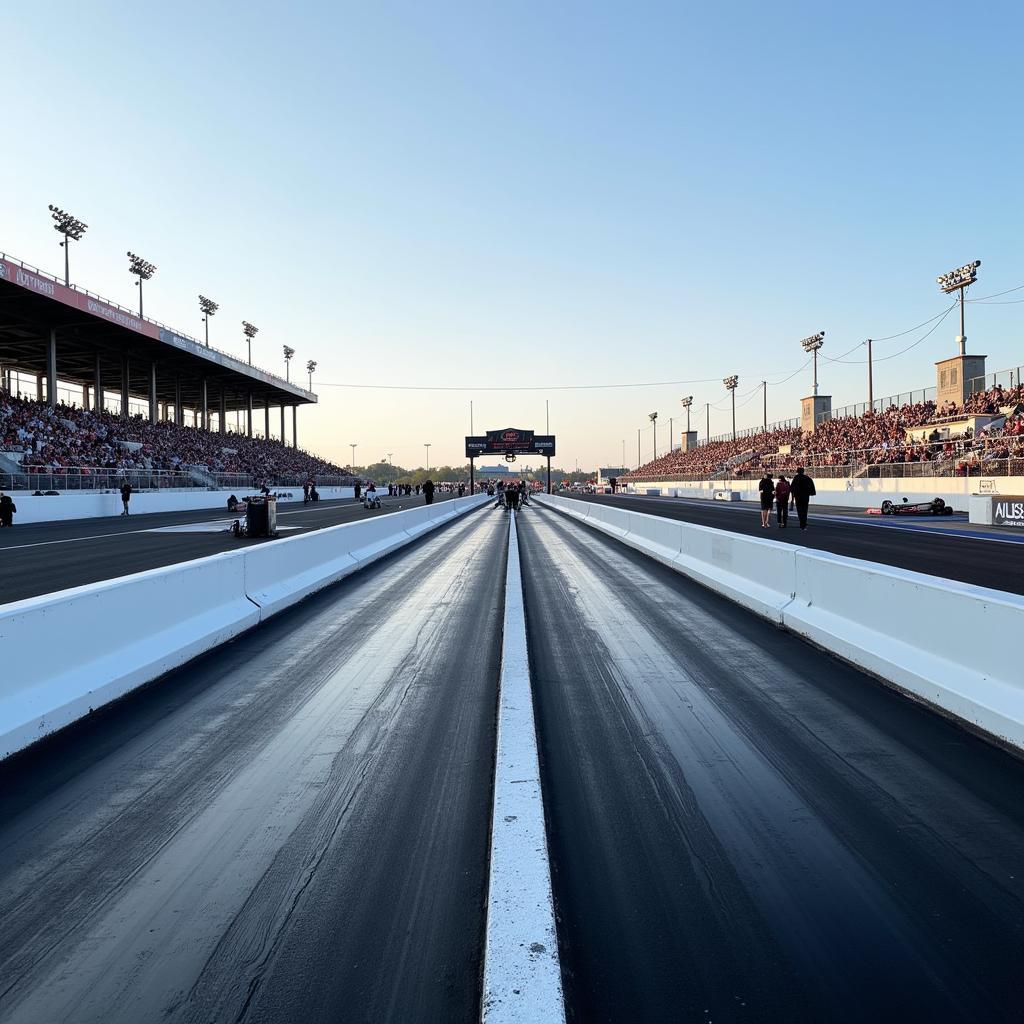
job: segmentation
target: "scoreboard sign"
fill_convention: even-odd
[[[484,436],[466,436],[466,458],[474,458],[486,455],[540,455],[550,457],[555,456],[555,435],[537,435],[531,430],[510,427],[499,430],[488,431]]]

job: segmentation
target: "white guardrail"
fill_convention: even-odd
[[[493,499],[478,494],[347,524],[0,606],[0,760],[172,670],[433,529]]]
[[[1024,749],[1024,679],[1010,639],[1024,635],[1024,597],[889,566],[764,539],[750,537],[596,503],[539,495],[536,499],[623,542],[828,651],[1003,742]]]

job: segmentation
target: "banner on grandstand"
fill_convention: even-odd
[[[992,500],[992,525],[1024,529],[1024,497],[1004,497]]]
[[[32,271],[9,260],[0,259],[0,281],[6,281],[43,297],[55,300],[91,315],[100,317],[110,322],[153,338],[159,338],[159,327],[129,311],[68,287],[45,275]]]
[[[466,436],[466,458],[472,458],[494,454],[539,455],[550,457],[555,456],[555,435],[537,435],[531,430],[512,427],[489,431],[483,436]]]

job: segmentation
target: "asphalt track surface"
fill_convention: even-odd
[[[505,516],[470,514],[0,767],[0,1019],[6,1024],[185,1022],[469,1022],[478,1016],[507,529]]]
[[[717,503],[710,501],[619,495],[578,495],[565,493],[566,497],[605,504],[741,534],[803,546],[1014,593],[1024,594],[1024,539],[1011,533],[1000,538],[963,531],[951,536],[949,518],[877,518],[858,523],[853,509],[823,511],[812,499],[807,530],[801,532],[791,511],[787,529],[777,529],[773,512],[770,529],[761,529],[759,511],[753,504]]]
[[[562,966],[570,1019],[577,1022],[813,1022],[1022,1021],[1021,970],[1024,942],[1024,763],[655,562],[554,511],[536,509],[519,517],[528,629]]]
[[[4,568],[0,604],[186,561],[251,544],[273,543],[273,540],[236,539],[227,531],[235,516],[222,509],[214,509],[20,525],[0,531],[0,564]],[[320,501],[306,506],[291,503],[279,505],[278,520],[281,538],[423,505],[424,498],[413,495],[399,498],[382,497],[382,510],[367,510],[354,499]],[[211,532],[196,532],[180,529],[191,524],[207,524]],[[449,499],[452,495],[437,493],[434,502]]]

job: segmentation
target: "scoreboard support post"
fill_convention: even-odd
[[[551,457],[547,456],[547,486],[546,491],[549,495],[552,493],[551,480]]]

